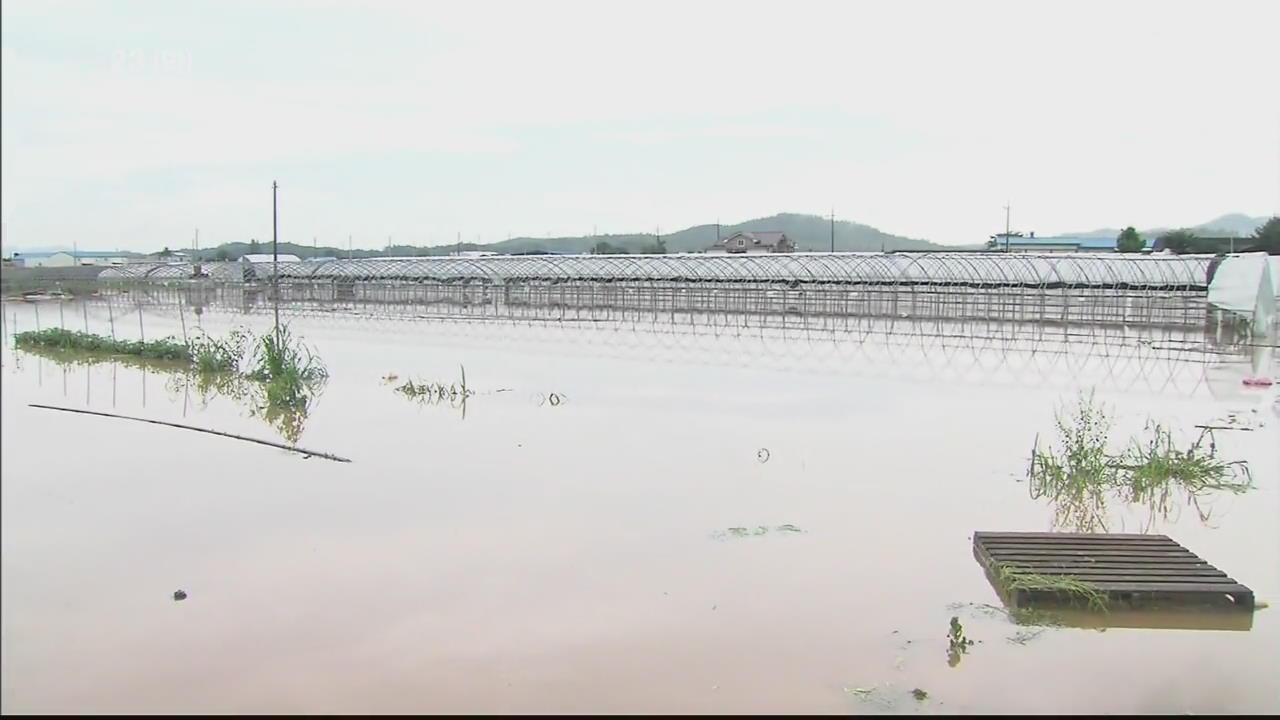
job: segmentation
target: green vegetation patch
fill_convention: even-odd
[[[1028,478],[1031,498],[1048,498],[1055,508],[1054,527],[1081,532],[1108,532],[1107,507],[1113,502],[1147,506],[1153,517],[1167,517],[1176,507],[1177,498],[1184,498],[1207,522],[1209,515],[1198,502],[1207,494],[1222,491],[1239,494],[1254,488],[1248,462],[1219,459],[1212,429],[1204,428],[1196,440],[1184,448],[1175,443],[1171,428],[1157,422],[1148,422],[1142,436],[1131,439],[1128,447],[1118,454],[1109,450],[1112,421],[1108,413],[1094,403],[1092,395],[1081,395],[1072,413],[1060,409],[1056,416],[1057,446],[1041,449],[1038,436],[1032,450]]]
[[[190,361],[192,357],[189,346],[171,337],[152,341],[119,340],[84,332],[52,328],[43,330],[15,333],[15,346],[21,348],[36,347],[64,351],[75,351],[105,355],[130,356],[155,360]]]

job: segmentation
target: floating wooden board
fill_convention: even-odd
[[[1009,575],[1038,576],[1068,579],[1084,583],[1105,595],[1110,607],[1135,609],[1139,608],[1205,606],[1253,609],[1254,592],[1166,536],[1159,535],[1054,533],[976,532],[973,537],[974,553],[1003,598],[1013,607],[1025,607],[1038,604],[1070,604],[1079,599],[1052,587],[1031,587],[1009,592],[999,584],[1000,570]]]

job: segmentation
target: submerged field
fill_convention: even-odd
[[[1280,423],[1275,390],[1243,387],[1244,376],[1276,374],[1271,348],[1223,350],[1202,337],[1045,330],[1035,343],[999,331],[984,339],[967,327],[897,325],[852,335],[613,324],[519,324],[283,315],[327,369],[328,379],[298,414],[272,417],[267,398],[232,392],[172,367],[14,350],[11,334],[36,328],[32,304],[6,302],[2,379],[3,703],[5,712],[565,712],[1082,713],[1277,712],[1280,704],[1280,608],[1259,609],[1242,630],[1195,629],[1196,617],[1090,621],[1093,628],[1014,623],[971,553],[973,531],[1108,530],[1167,534],[1273,603],[1280,599]],[[1028,478],[1032,447],[1055,438],[1055,414],[1089,392],[1111,415],[1116,454],[1156,421],[1184,448],[1214,425],[1217,457],[1248,462],[1251,485],[1151,500],[1110,488],[1090,495],[1087,514]],[[144,312],[145,337],[269,329],[270,315],[206,314],[198,319],[161,308]],[[347,464],[180,429],[31,408],[30,402],[164,420],[297,445],[351,459]],[[41,323],[137,339],[139,319],[108,317],[93,306],[44,304]]]

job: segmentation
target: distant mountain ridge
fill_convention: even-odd
[[[657,238],[654,233],[635,233],[545,238],[520,237],[489,244],[466,243],[431,246],[394,245],[387,248],[350,250],[331,246],[314,246],[285,242],[279,244],[279,252],[305,258],[314,257],[362,258],[394,256],[421,256],[446,255],[455,251],[486,251],[506,254],[521,253],[588,253],[601,241],[631,253],[643,252],[653,247]],[[809,214],[780,213],[775,215],[719,226],[719,236],[723,238],[741,231],[782,231],[795,241],[798,251],[825,251],[831,248],[832,225],[829,218]],[[925,240],[894,235],[861,223],[837,220],[834,227],[835,249],[839,251],[950,251],[983,249],[985,239],[964,245],[942,245]],[[1249,236],[1269,218],[1232,213],[1186,229],[1204,236]],[[660,235],[668,252],[700,252],[712,246],[717,238],[716,224],[703,224]],[[248,242],[233,242],[199,250],[200,259],[211,260],[221,258],[234,259],[251,252],[270,252],[270,242],[258,242],[256,250]],[[1061,234],[1076,237],[1116,237],[1121,229],[1104,228],[1091,231]],[[69,250],[69,247],[14,247],[6,245],[4,252],[32,253]],[[1170,228],[1156,228],[1140,231],[1146,237],[1154,237]],[[169,243],[176,250],[188,250],[180,243]],[[137,257],[143,253],[121,251],[122,255]]]
[[[800,251],[831,249],[832,227],[830,219],[814,215],[781,213],[777,215],[719,226],[719,238],[725,238],[737,232],[781,231],[793,240]],[[653,245],[658,237],[653,233],[636,234],[542,238],[517,238],[488,245],[477,245],[467,248],[505,253],[536,251],[587,253],[601,240],[634,253]],[[922,240],[893,235],[863,224],[837,220],[834,227],[835,250],[846,251],[914,250],[947,249],[941,245]],[[714,245],[717,240],[716,224],[703,224],[660,235],[668,252],[700,252]],[[442,248],[447,251],[453,250],[453,245]]]
[[[1189,230],[1203,236],[1238,237],[1250,236],[1269,219],[1269,216],[1254,217],[1239,213],[1230,213],[1198,225],[1181,228],[1173,228],[1165,227],[1148,229],[1138,231],[1146,238],[1177,229]],[[1085,232],[1062,233],[1063,236],[1076,237],[1104,237],[1115,238],[1122,230],[1118,228],[1104,228]]]
[[[385,248],[348,250],[344,248],[279,242],[278,252],[306,258],[313,257],[364,258],[394,256],[439,256],[458,251],[486,251],[505,254],[546,252],[568,254],[590,252],[600,241],[632,253],[643,252],[654,246],[658,236],[652,233],[543,238],[520,237],[489,244],[466,243],[431,246],[393,245]],[[831,249],[832,227],[830,219],[814,215],[783,213],[719,227],[722,239],[740,231],[782,231],[796,243],[798,251]],[[922,240],[894,235],[860,223],[837,220],[834,225],[835,250],[842,251],[919,250],[938,250],[957,249]],[[668,252],[700,252],[712,246],[717,240],[716,224],[703,224],[660,235]],[[212,260],[220,258],[235,259],[247,253],[270,253],[271,243],[259,241],[255,247],[247,242],[227,243],[198,251],[201,260]],[[17,248],[18,252],[38,252],[33,249]],[[171,243],[173,250],[189,250]]]

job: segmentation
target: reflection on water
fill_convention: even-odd
[[[1103,631],[1113,628],[1187,630],[1248,631],[1253,628],[1255,613],[1235,607],[1216,607],[1145,609],[1110,607],[1106,611],[1090,610],[1076,607],[1060,606],[1052,609],[1017,607],[988,572],[987,576],[1003,605],[999,606],[983,603],[954,603],[948,606],[952,611],[961,612],[967,617],[999,618],[1018,629],[1005,640],[1016,645],[1024,645],[1054,628],[1071,628]]]
[[[77,366],[88,368],[110,365],[112,408],[117,405],[117,368],[137,369],[141,372],[140,390],[142,406],[147,405],[147,379],[149,375],[160,375],[167,391],[174,397],[180,394],[183,399],[182,413],[185,418],[191,403],[197,409],[204,410],[215,397],[226,398],[241,407],[251,417],[261,419],[291,445],[297,445],[304,431],[307,418],[324,389],[327,377],[315,376],[293,383],[283,390],[269,382],[261,381],[232,372],[197,372],[187,363],[150,359],[121,355],[110,355],[50,349],[34,346],[18,349],[13,356],[19,369],[25,356],[36,359],[38,384],[43,385],[44,365],[47,361],[60,369],[65,396],[69,369]],[[85,372],[85,404],[90,405],[94,373]]]
[[[307,418],[325,386],[325,379],[310,379],[296,383],[283,392],[273,391],[272,384],[229,373],[186,373],[171,374],[166,381],[166,388],[175,394],[182,391],[184,398],[193,392],[201,409],[207,408],[210,401],[216,397],[225,397],[246,409],[250,417],[260,418],[270,426],[289,444],[297,445],[303,432]]]

